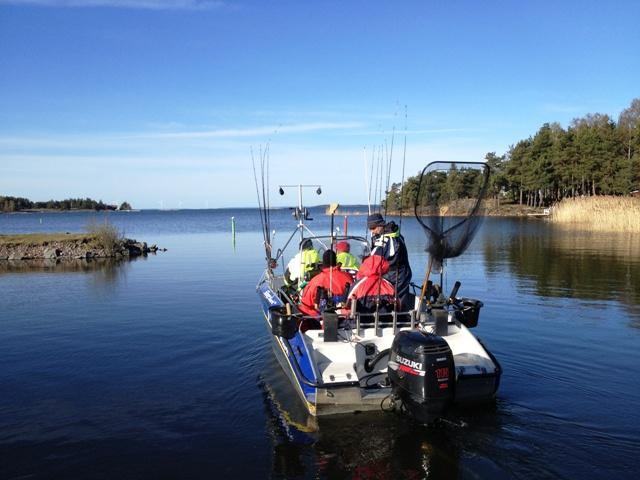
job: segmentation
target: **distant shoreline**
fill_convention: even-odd
[[[147,211],[160,212],[222,210],[256,210],[258,207],[221,207],[217,208],[191,209],[189,208],[177,209],[157,209],[153,208],[149,209],[113,210],[109,209],[105,210],[85,209],[27,209],[8,212],[0,212],[8,215],[25,214],[52,214],[75,213],[128,212],[136,212]],[[525,217],[533,215],[541,215],[545,209],[538,207],[530,207],[525,205],[511,204],[505,204],[498,206],[494,206],[489,203],[482,216],[493,217]],[[353,208],[346,207],[338,209],[335,213],[336,216],[367,216],[369,212],[366,206],[358,205]],[[397,217],[401,216],[406,217],[414,217],[414,209],[410,208],[402,212],[389,210],[385,215]],[[285,210],[291,207],[272,207],[272,210]],[[327,205],[318,205],[307,208],[327,208]],[[372,208],[372,211],[380,211],[379,207]],[[461,215],[467,214],[461,211]]]
[[[26,214],[49,213],[92,213],[110,212],[108,213],[117,212],[138,212],[141,210],[116,210],[106,209],[102,210],[88,209],[23,209],[25,210],[20,210],[8,212],[0,212],[1,213],[10,215],[15,214]]]
[[[491,200],[486,202],[485,208],[481,216],[492,217],[522,217],[539,216],[544,214],[544,208],[508,203],[498,205]],[[368,209],[361,210],[339,209],[335,213],[336,216],[364,216],[368,215]],[[402,212],[395,210],[390,210],[386,212],[386,216],[400,217],[414,217],[414,207]],[[463,216],[467,215],[467,211],[460,210],[459,215]],[[377,207],[375,211],[380,211]],[[385,214],[383,209],[381,213]]]

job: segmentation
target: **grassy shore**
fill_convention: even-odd
[[[146,243],[122,237],[115,228],[104,224],[99,224],[94,227],[90,227],[90,231],[86,233],[41,233],[0,235],[0,261],[7,261],[41,259],[60,260],[64,259],[111,258],[118,258],[145,255],[150,252],[154,253],[160,249],[155,245],[148,247]]]
[[[95,240],[95,236],[87,233],[76,233],[72,234],[68,233],[32,233],[28,234],[22,234],[0,235],[0,245],[43,245],[48,243],[61,242],[91,242]]]
[[[551,221],[556,224],[590,231],[609,232],[629,232],[640,233],[640,198],[608,196],[595,196],[591,197],[581,197],[565,199],[552,208]]]

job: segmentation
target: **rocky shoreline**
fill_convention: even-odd
[[[121,259],[141,256],[166,250],[153,245],[148,247],[147,243],[125,238],[106,248],[98,243],[92,237],[86,236],[81,238],[59,239],[29,242],[23,240],[15,241],[4,239],[0,244],[0,261],[14,261],[40,259],[47,259],[51,260],[107,258]]]

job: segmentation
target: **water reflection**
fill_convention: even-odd
[[[629,234],[611,234],[580,232],[549,226],[545,228],[523,232],[496,233],[484,242],[484,256],[487,275],[498,275],[506,271],[515,274],[520,281],[520,287],[530,289],[536,296],[574,298],[585,300],[615,301],[632,311],[636,318],[640,313],[640,237]]]
[[[399,478],[408,479],[445,479],[466,477],[485,478],[509,478],[508,472],[492,458],[492,450],[503,431],[501,423],[502,416],[493,407],[486,410],[463,411],[452,412],[452,422],[429,428],[414,424],[409,420],[396,414],[373,412],[325,417],[317,420],[317,430],[306,434],[312,441],[301,442],[298,436],[283,435],[280,429],[271,430],[273,443],[273,468],[272,473],[274,478],[307,478],[311,477],[332,478],[377,479]],[[281,425],[282,419],[290,417],[287,412],[272,413],[270,427]],[[295,425],[288,425],[287,430],[295,429]]]
[[[273,444],[272,477],[277,478],[306,478],[311,477],[369,479],[403,478],[410,479],[438,479],[458,478],[462,475],[490,476],[494,478],[506,477],[505,472],[481,453],[501,430],[501,415],[496,413],[496,407],[468,410],[458,409],[451,412],[451,423],[429,428],[417,425],[401,415],[376,411],[316,418],[307,413],[284,373],[274,361],[268,360],[261,383],[267,414],[267,428]]]
[[[430,429],[414,425],[394,414],[385,414],[381,412],[371,412],[364,414],[321,419],[321,436],[314,446],[321,471],[329,477],[341,476],[346,472],[350,472],[352,478],[368,479],[401,478],[458,478],[460,449],[452,443],[446,428]]]
[[[98,288],[113,286],[124,279],[132,262],[147,259],[144,257],[135,257],[130,259],[117,259],[109,258],[87,259],[37,259],[13,261],[0,261],[0,275],[7,274],[30,274],[39,272],[54,273],[75,273],[92,274],[92,279]]]

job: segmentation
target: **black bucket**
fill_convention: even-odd
[[[273,335],[290,340],[295,336],[298,330],[298,319],[293,315],[289,314],[289,315],[279,309],[270,309],[271,323],[271,330]]]
[[[460,322],[464,324],[468,328],[475,328],[478,324],[480,310],[483,306],[483,302],[474,299],[462,298],[462,318],[460,318]]]

